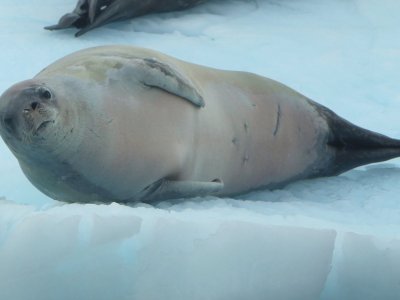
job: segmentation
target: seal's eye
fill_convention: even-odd
[[[37,90],[38,94],[40,98],[48,100],[52,98],[52,94],[51,93],[47,88],[43,87],[39,87]]]

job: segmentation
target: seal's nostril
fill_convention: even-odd
[[[32,102],[31,105],[32,110],[36,110],[37,106],[38,108],[39,103],[37,102]]]

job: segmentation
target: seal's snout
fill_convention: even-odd
[[[28,111],[32,110],[32,111],[36,110],[39,104],[37,101],[35,101],[31,103],[29,108],[24,110],[24,111]]]

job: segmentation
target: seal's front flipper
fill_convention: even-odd
[[[89,21],[87,25],[75,34],[76,38],[84,34],[89,31],[101,26],[115,21],[122,20],[137,16],[144,14],[144,12],[141,12],[142,8],[148,5],[148,1],[136,0],[126,1],[128,0],[116,0],[112,1],[108,0],[89,0],[88,21]]]
[[[198,107],[204,107],[205,103],[200,93],[189,79],[178,72],[178,71],[167,64],[161,62],[153,58],[146,58],[139,64],[141,67],[143,76],[142,81],[145,85],[162,89],[170,93],[174,94],[183,98],[189,101],[193,104]]]
[[[183,75],[175,68],[154,58],[146,58],[142,59],[132,59],[132,77],[134,77],[143,84],[149,87],[153,87],[158,88],[182,98],[188,101],[197,107],[204,107],[205,103],[200,93],[200,92],[187,76]]]
[[[104,12],[111,3],[112,5],[113,0],[89,0],[88,16],[89,18],[90,23],[94,23],[95,19],[100,15],[103,10]]]
[[[141,195],[139,196],[139,200],[144,202],[148,202],[157,201],[163,199],[174,199],[181,198],[200,197],[204,196],[213,195],[219,192],[223,189],[224,185],[222,181],[218,179],[209,182],[191,181],[173,181],[162,179],[152,184],[142,191]]]

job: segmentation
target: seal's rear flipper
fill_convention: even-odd
[[[163,199],[174,199],[181,198],[200,197],[209,195],[213,195],[219,192],[223,189],[224,185],[222,181],[218,179],[209,182],[193,181],[172,181],[163,179],[156,182],[149,186],[143,191],[139,197],[139,201],[148,202],[157,201]]]
[[[49,26],[44,27],[44,29],[51,30],[57,30],[64,29],[77,26],[76,23],[80,23],[79,22],[81,18],[82,17],[75,13],[68,13],[66,14],[60,18],[59,22],[55,25]]]
[[[326,170],[326,174],[318,174],[318,176],[328,176],[337,175],[353,168],[366,164],[388,160],[400,156],[400,140],[391,138],[381,134],[361,128],[340,117],[330,110],[322,106],[314,104],[319,112],[327,122],[330,130],[330,132],[327,143],[334,151],[334,155],[330,167]]]
[[[88,8],[90,4],[87,0],[79,0],[74,10],[70,13],[68,13],[62,16],[59,21],[58,24],[44,27],[45,29],[50,30],[55,30],[64,29],[72,27],[82,28],[85,27],[89,24],[88,13]]]

